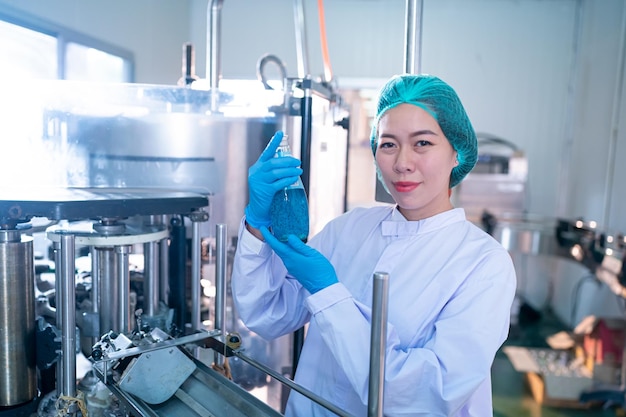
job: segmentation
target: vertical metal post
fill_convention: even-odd
[[[133,318],[130,309],[130,281],[129,258],[129,254],[131,251],[131,247],[127,245],[120,246],[116,246],[115,249],[118,256],[118,262],[117,267],[119,282],[118,292],[119,302],[119,321],[118,325],[120,333],[128,333],[132,328]]]
[[[221,23],[221,11],[223,4],[223,0],[209,0],[207,14],[207,48],[208,46],[206,70],[211,94],[211,104],[210,108],[211,112],[217,112],[219,105],[219,83],[221,68],[221,53],[220,49]]]
[[[160,282],[159,286],[160,296],[160,301],[167,305],[168,301],[170,288],[169,287],[169,239],[167,238],[160,240],[158,244],[160,254],[159,259],[160,264],[159,269],[159,278]],[[157,224],[163,224],[167,228],[170,220],[169,215],[162,215]]]
[[[100,326],[100,320],[99,316],[100,308],[100,277],[98,272],[100,268],[99,263],[100,260],[94,246],[90,246],[91,270],[91,276],[92,284],[91,299],[92,303],[91,310],[94,316],[98,318],[96,333],[97,334],[91,337],[91,345],[93,346],[99,340]]]
[[[167,304],[169,295],[169,278],[168,274],[169,268],[169,245],[168,247],[169,239],[163,239],[158,242],[159,254],[159,282],[159,294],[160,292],[159,298],[163,303]]]
[[[93,264],[98,268],[92,271],[99,286],[99,295],[98,299],[99,309],[99,332],[104,333],[110,330],[121,332],[121,330],[118,326],[119,322],[119,304],[121,301],[118,297],[120,283],[119,283],[116,266],[116,251],[111,247],[94,247],[93,250],[96,260]]]
[[[225,307],[226,297],[226,274],[227,252],[227,224],[216,224],[216,280],[215,317],[215,328],[221,330],[222,335],[226,335],[225,327],[226,319],[226,311]],[[215,363],[220,366],[223,365],[223,356],[216,353],[215,358]]]
[[[370,369],[369,384],[368,411],[368,417],[383,417],[383,405],[386,351],[387,316],[388,304],[388,284],[389,274],[382,272],[374,272],[371,331]]]
[[[187,277],[187,273],[186,264],[187,260],[186,239],[186,231],[182,217],[172,217],[170,221],[171,225],[170,232],[169,259],[169,296],[168,305],[175,310],[175,323],[180,332],[184,332],[186,326],[188,314],[186,289]]]
[[[421,49],[422,27],[423,0],[406,0],[406,20],[405,24],[406,30],[405,48],[404,55],[404,72],[410,74],[415,74],[421,72]]]
[[[301,167],[303,171],[301,177],[305,191],[308,196],[310,184],[311,143],[312,139],[312,120],[313,116],[312,97],[312,80],[309,78],[305,78],[302,83],[303,96],[301,100],[301,146],[300,151]]]
[[[158,243],[155,241],[144,243],[144,282],[143,286],[144,292],[144,314],[150,317],[156,315],[158,310],[159,296],[159,270]]]
[[[192,220],[192,237],[191,260],[191,291],[192,303],[191,322],[193,331],[197,330],[201,328],[201,295],[200,291],[201,287],[201,253],[200,230],[200,222]]]
[[[0,378],[0,410],[28,402],[37,396],[36,344],[35,297],[35,279],[33,245],[33,238],[22,234],[20,230],[10,229],[0,229],[0,324],[0,362],[2,366],[2,372]]]
[[[308,47],[306,36],[306,30],[303,0],[294,0],[294,19],[295,25],[296,47],[298,77],[303,78],[310,74],[309,64]]]
[[[100,260],[97,254],[95,247],[90,247],[91,267],[92,291],[91,295],[92,299],[92,312],[96,314],[99,312],[100,306],[100,278],[97,272],[100,268],[99,263]]]
[[[61,347],[62,383],[60,395],[73,398],[76,397],[76,324],[75,319],[76,315],[75,304],[75,240],[73,234],[63,233],[59,235],[60,239],[60,267],[59,281],[58,288],[60,291],[59,305],[62,306],[61,317],[62,336]]]

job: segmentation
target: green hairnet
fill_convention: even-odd
[[[473,168],[477,160],[477,140],[475,132],[460,100],[453,88],[437,77],[428,75],[414,75],[406,74],[392,77],[383,87],[379,96],[376,117],[372,129],[370,141],[374,155],[376,154],[378,134],[377,129],[379,121],[386,111],[402,103],[414,104],[429,112],[438,123],[442,131],[458,155],[459,164],[452,170],[450,181],[451,188],[457,185]]]

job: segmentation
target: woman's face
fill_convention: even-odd
[[[400,104],[386,112],[378,122],[378,141],[375,159],[387,188],[398,205],[401,213],[409,220],[420,220],[453,208],[449,196],[449,186],[451,171],[458,163],[456,159],[457,154],[448,141],[436,120],[427,112],[418,106],[410,104]]]

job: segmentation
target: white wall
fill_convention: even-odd
[[[619,163],[626,155],[623,73],[619,65],[624,49],[622,27],[625,3],[621,0],[424,0],[422,54],[422,71],[438,75],[455,87],[465,104],[476,129],[509,139],[526,152],[529,160],[529,211],[546,216],[579,217],[600,222],[601,227],[614,231],[626,231],[626,197],[620,180],[626,173],[626,167]],[[136,57],[136,82],[172,84],[180,77],[181,43],[192,40],[196,48],[197,74],[206,76],[206,46],[207,0],[115,0],[104,2],[93,0],[36,0],[22,1],[0,0],[0,8],[7,5],[133,51]],[[331,65],[337,82],[378,86],[384,79],[403,70],[405,0],[327,0],[324,4]],[[221,71],[224,78],[255,78],[256,60],[265,53],[273,53],[285,60],[290,76],[297,76],[296,49],[292,0],[225,0],[222,8]],[[323,74],[316,2],[305,2],[310,74],[317,76]]]
[[[117,47],[132,51],[135,59],[135,81],[142,83],[175,84],[181,75],[182,44],[188,40],[189,28],[189,2],[185,0],[109,0],[105,1],[93,0],[30,0],[24,1],[0,0],[0,11],[23,12],[47,22],[90,36]]]

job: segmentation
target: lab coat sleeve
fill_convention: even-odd
[[[234,303],[240,318],[249,329],[268,340],[290,333],[300,328],[308,321],[310,316],[309,312],[304,306],[304,299],[309,295],[295,279],[287,276],[287,272],[280,258],[276,256],[269,246],[248,232],[242,219],[239,231],[239,241],[235,255],[231,283]]]
[[[475,278],[458,289],[438,315],[432,336],[420,346],[401,348],[395,331],[391,323],[387,324],[385,386],[384,407],[386,416],[423,415],[455,415],[479,386],[490,378],[490,371],[496,352],[508,335],[510,309],[516,286],[515,272],[509,255],[503,250],[495,250],[484,256],[471,273]],[[339,284],[312,295],[306,301],[325,342],[365,405],[368,399],[371,309],[357,302],[346,293],[342,297],[338,294],[347,290]]]

